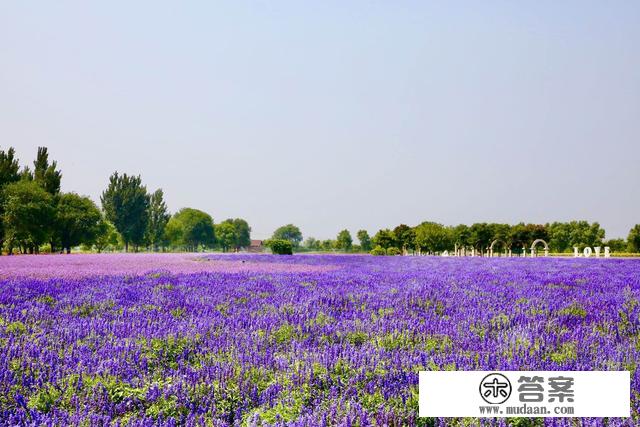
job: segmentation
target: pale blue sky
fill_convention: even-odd
[[[354,231],[432,220],[446,223],[548,221],[578,218],[601,221],[609,237],[625,236],[640,215],[640,1],[571,1],[313,2],[8,1],[0,0],[0,147],[15,146],[22,161],[32,162],[37,145],[47,145],[64,172],[63,189],[89,195],[97,201],[113,170],[141,175],[150,190],[163,187],[171,211],[188,205],[208,211],[217,222],[229,216],[248,218],[256,237],[267,237],[277,226],[291,222],[300,226],[305,236],[332,237],[343,227]]]

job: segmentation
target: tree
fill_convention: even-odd
[[[101,197],[101,203],[107,219],[112,222],[122,237],[125,245],[125,251],[127,251],[130,243],[134,244],[136,247],[144,242],[145,234],[149,220],[149,197],[147,193],[146,187],[142,185],[140,176],[130,176],[126,174],[120,175],[116,171],[110,178],[109,186],[103,193]]]
[[[311,251],[319,251],[321,248],[321,242],[315,238],[313,237],[309,237],[304,241],[303,246],[307,249]]]
[[[0,256],[2,253],[2,249],[4,241],[4,228],[2,220],[3,212],[3,200],[2,191],[5,185],[19,181],[20,177],[18,160],[15,156],[15,150],[11,147],[5,152],[4,150],[0,150]]]
[[[597,222],[591,223],[584,221],[573,221],[565,223],[554,222],[548,226],[549,243],[553,251],[562,252],[570,251],[575,246],[582,247],[591,246],[589,247],[601,246],[606,233]]]
[[[48,149],[45,147],[38,147],[37,156],[34,162],[33,180],[44,189],[44,190],[53,195],[57,195],[60,191],[61,181],[62,175],[60,170],[56,170],[57,162],[53,161],[49,164],[48,153]]]
[[[402,250],[415,249],[416,246],[415,243],[416,234],[414,229],[404,224],[401,224],[394,228],[393,233],[396,239],[396,246],[402,249]]]
[[[282,255],[293,255],[293,247],[292,243],[288,240],[282,239],[269,239],[265,241],[265,245],[270,248],[273,254]]]
[[[388,248],[394,246],[396,238],[392,231],[388,229],[380,229],[374,236],[372,240],[373,244],[381,247],[386,250]]]
[[[636,224],[630,231],[627,239],[630,251],[635,253],[640,252],[640,224]]]
[[[368,252],[371,250],[372,246],[371,239],[367,231],[365,230],[359,230],[357,233],[357,237],[360,243],[360,244],[362,251],[364,251]]]
[[[99,253],[109,247],[114,248],[118,248],[119,239],[119,235],[114,225],[108,221],[102,218],[98,225],[98,230],[94,244],[97,252]]]
[[[350,250],[352,246],[353,241],[349,231],[345,229],[345,230],[340,231],[337,236],[336,243],[336,248],[342,250],[346,252]]]
[[[321,250],[326,251],[331,251],[335,249],[336,243],[334,240],[328,239],[327,240],[323,240],[320,245]]]
[[[74,193],[65,193],[60,195],[57,205],[56,210],[54,226],[54,237],[61,245],[62,248],[69,254],[72,247],[80,245],[81,243],[92,244],[97,237],[100,230],[99,225],[102,219],[100,211],[92,200],[87,197],[80,196]]]
[[[244,247],[248,247],[251,241],[250,236],[251,229],[249,225],[246,220],[239,218],[234,219],[228,218],[220,224],[227,223],[231,225],[234,229],[234,241],[227,247],[229,248],[233,247],[237,250]]]
[[[297,248],[302,240],[302,234],[299,228],[291,223],[286,225],[282,226],[275,230],[272,236],[272,239],[277,240],[287,240],[291,242],[293,247]]]
[[[149,219],[147,227],[147,239],[154,251],[157,251],[159,246],[164,246],[165,240],[165,228],[170,218],[166,204],[164,201],[162,189],[159,189],[150,195],[148,213]]]
[[[233,221],[227,220],[215,226],[215,231],[216,239],[223,251],[226,252],[231,248],[236,246],[237,238],[236,229],[234,226]]]
[[[5,186],[3,190],[3,215],[2,219],[5,229],[5,238],[8,243],[8,250],[11,255],[14,247],[19,246],[23,252],[38,253],[40,245],[47,241],[51,233],[51,224],[54,213],[52,196],[34,182],[28,181],[19,181]]]
[[[202,211],[191,208],[183,208],[174,215],[169,221],[166,228],[167,236],[174,246],[182,246],[191,251],[197,251],[200,246],[209,247],[213,246],[216,241],[213,220],[210,215]]]
[[[424,222],[415,227],[415,239],[416,245],[421,251],[425,251],[431,253],[435,253],[450,249],[453,244],[453,237],[449,229],[440,224],[432,222]]]
[[[611,239],[603,243],[605,245],[603,246],[608,246],[612,252],[624,252],[627,250],[628,246],[627,242],[623,239],[620,238],[616,239]]]

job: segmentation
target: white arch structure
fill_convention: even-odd
[[[536,246],[541,242],[544,246],[544,256],[548,256],[549,254],[549,247],[546,241],[542,239],[537,239],[533,241],[530,249],[531,253],[531,257],[537,256],[536,255]]]

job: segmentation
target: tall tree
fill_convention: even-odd
[[[125,245],[125,251],[128,251],[129,244],[131,243],[137,246],[143,243],[149,219],[149,197],[147,193],[146,187],[142,185],[140,176],[130,176],[126,174],[120,175],[116,171],[110,178],[108,188],[102,193],[101,200],[102,206],[106,217],[116,228],[122,237]]]
[[[415,236],[416,246],[422,251],[426,251],[431,253],[435,253],[450,249],[453,245],[453,237],[450,229],[440,224],[433,222],[424,222],[415,227]]]
[[[51,236],[51,225],[54,212],[52,196],[37,184],[31,181],[20,181],[6,185],[3,189],[3,214],[2,219],[5,229],[5,238],[8,243],[8,250],[10,255],[14,247],[21,247],[23,252],[37,253],[40,246]]]
[[[3,194],[2,189],[8,184],[19,181],[20,177],[18,160],[15,156],[15,149],[11,147],[5,152],[4,150],[0,150],[0,256],[2,253],[2,249],[4,241],[4,228],[2,219],[3,213]]]
[[[630,251],[636,253],[640,252],[640,224],[636,224],[630,231],[627,239]]]
[[[272,239],[281,240],[287,240],[291,242],[294,248],[296,248],[299,246],[303,239],[302,233],[298,227],[292,224],[288,224],[278,228],[273,234]]]
[[[169,221],[166,228],[166,234],[173,246],[181,246],[190,251],[197,251],[201,246],[210,247],[214,245],[216,241],[214,226],[213,220],[210,215],[202,211],[191,208],[183,208],[175,214]]]
[[[33,180],[50,194],[55,195],[60,192],[62,174],[60,170],[57,170],[57,162],[53,161],[49,163],[48,149],[45,147],[38,147],[37,156],[34,162]]]
[[[339,232],[336,239],[336,248],[342,250],[346,252],[350,251],[352,246],[353,241],[350,232],[345,229]]]
[[[357,233],[357,237],[360,243],[361,249],[366,252],[369,252],[371,249],[371,239],[367,231],[365,230],[359,230]]]
[[[388,250],[389,247],[393,247],[396,241],[396,237],[392,231],[388,229],[380,229],[374,236],[372,240],[373,244],[381,247]]]
[[[236,229],[232,220],[227,220],[215,226],[216,239],[221,248],[222,248],[223,252],[227,252],[231,248],[236,247],[237,240],[238,240],[237,236]]]
[[[396,246],[401,249],[405,250],[410,249],[415,249],[415,239],[416,237],[415,230],[405,224],[401,224],[394,228],[393,232],[396,239]]]
[[[147,240],[155,252],[160,246],[164,246],[165,236],[165,228],[171,216],[169,215],[167,207],[163,197],[163,193],[162,189],[159,189],[150,195],[149,204],[149,219],[147,227]]]
[[[117,248],[119,243],[119,235],[114,225],[108,221],[103,218],[98,225],[98,232],[94,244],[96,250],[99,253],[109,247],[113,249]]]
[[[100,231],[100,224],[102,217],[98,208],[92,200],[87,197],[81,196],[74,193],[65,193],[60,195],[56,209],[54,228],[55,239],[67,253],[70,253],[72,247],[82,244],[92,245]]]
[[[229,248],[233,247],[237,250],[244,247],[248,247],[251,243],[250,236],[251,229],[249,225],[246,220],[239,218],[232,219],[230,218],[220,223],[227,223],[232,225],[234,229],[234,233],[235,239],[233,243],[229,247]]]

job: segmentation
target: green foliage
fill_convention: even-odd
[[[228,219],[222,222],[231,224],[234,228],[234,232],[235,236],[232,246],[238,249],[249,246],[251,241],[250,238],[251,227],[249,225],[246,220],[239,218],[233,219]]]
[[[293,246],[291,242],[287,240],[269,239],[264,242],[265,245],[270,248],[273,254],[284,255],[293,255]]]
[[[336,243],[336,248],[342,250],[346,252],[350,250],[351,250],[353,241],[351,235],[349,231],[345,229],[345,230],[340,231],[337,236]]]
[[[25,333],[26,333],[26,326],[20,321],[15,321],[13,322],[12,322],[7,325],[5,330],[7,334],[12,335],[21,335]]]
[[[210,247],[215,244],[215,235],[213,219],[206,212],[191,208],[183,208],[174,215],[169,221],[166,228],[166,234],[173,247],[184,247],[188,250],[193,251],[198,250],[199,246]]]
[[[51,195],[34,182],[24,180],[6,185],[3,190],[2,205],[3,215],[2,220],[4,227],[5,238],[10,250],[15,246],[28,247],[35,251],[51,236],[51,227],[54,214],[53,199]]]
[[[359,230],[357,233],[357,237],[360,243],[361,250],[367,252],[371,250],[372,248],[372,244],[371,239],[367,231],[365,230]]]
[[[215,226],[215,233],[217,241],[221,248],[222,248],[223,252],[227,252],[230,248],[235,247],[238,238],[236,233],[236,229],[233,223],[228,220]]]
[[[370,253],[371,255],[378,256],[382,256],[386,255],[386,250],[380,246],[377,246],[371,250]]]
[[[99,210],[93,201],[87,197],[81,196],[74,193],[65,193],[60,195],[58,200],[54,224],[54,236],[64,250],[65,248],[68,254],[71,248],[82,243],[89,244],[93,243],[100,232],[101,214]]]
[[[299,228],[291,223],[286,225],[282,226],[275,230],[272,236],[272,240],[287,240],[291,243],[294,248],[297,248],[302,240],[302,234]]]
[[[396,240],[395,236],[391,230],[387,229],[380,229],[373,238],[372,241],[374,245],[379,246],[386,250],[388,248],[394,245]]]
[[[165,233],[165,228],[170,218],[166,204],[164,200],[163,189],[159,189],[150,195],[148,212],[149,218],[146,233],[147,240],[154,250],[156,250],[161,246],[165,246],[166,242]]]
[[[49,164],[48,155],[48,149],[45,147],[38,147],[36,160],[34,162],[33,181],[40,186],[51,195],[57,195],[60,191],[61,179],[62,175],[60,170],[56,170],[57,164],[56,160]]]
[[[94,245],[96,249],[99,253],[108,248],[115,249],[119,246],[119,240],[120,236],[115,227],[112,223],[102,218],[98,224],[98,229]]]
[[[597,246],[602,246],[605,235],[605,231],[600,226],[597,222],[591,223],[584,221],[572,221],[565,223],[555,222],[547,226],[549,237],[549,244],[552,250],[558,252],[562,252],[571,251],[574,246],[581,248],[588,246],[592,247]]]
[[[142,184],[140,176],[130,176],[126,174],[120,175],[116,171],[110,178],[108,188],[102,193],[101,200],[102,206],[107,219],[114,225],[124,240],[126,251],[130,242],[137,246],[143,243],[149,220],[149,196],[146,189]]]
[[[396,240],[395,244],[401,249],[410,250],[415,249],[416,245],[416,233],[414,229],[404,224],[401,224],[394,228],[393,233]]]
[[[628,237],[629,252],[640,252],[640,224],[636,224],[630,231]]]
[[[453,236],[451,230],[438,223],[430,222],[423,222],[415,228],[415,243],[416,247],[423,251],[431,253],[437,253],[449,249],[453,243]]]
[[[390,247],[386,249],[386,255],[394,256],[399,255],[402,253],[401,250],[395,247]]]

